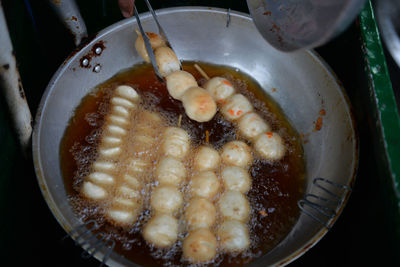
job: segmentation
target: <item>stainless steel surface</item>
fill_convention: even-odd
[[[49,0],[48,2],[56,12],[60,19],[64,24],[66,28],[70,31],[74,38],[75,45],[78,46],[82,41],[82,40],[88,36],[86,26],[84,21],[80,14],[79,10],[76,4],[75,0],[59,0],[55,1],[53,0]]]
[[[305,49],[314,48],[322,44],[327,42],[341,32],[353,21],[365,2],[365,0],[327,0],[323,1],[305,0],[285,0],[281,1],[269,0],[247,0],[249,10],[259,31],[266,40],[277,49],[284,51],[293,51],[301,49]]]
[[[29,151],[32,131],[32,117],[21,81],[20,75],[18,69],[13,47],[9,34],[1,2],[0,3],[0,81],[4,96],[8,105],[16,133],[22,149],[25,154]]]
[[[303,147],[306,159],[306,193],[328,198],[331,196],[312,184],[313,178],[320,177],[351,188],[354,181],[358,157],[358,146],[350,107],[345,94],[332,72],[314,52],[306,51],[288,54],[279,52],[267,44],[259,33],[248,15],[231,11],[230,16],[230,25],[226,28],[226,10],[207,8],[172,8],[157,11],[158,17],[174,44],[178,58],[185,60],[195,60],[231,66],[251,75],[280,106],[299,133],[306,137]],[[89,43],[74,53],[59,69],[49,84],[42,99],[37,116],[33,137],[33,154],[37,176],[43,194],[50,208],[61,225],[68,232],[82,223],[74,214],[68,202],[61,175],[58,148],[68,121],[83,97],[87,94],[98,84],[110,78],[120,71],[142,61],[132,45],[132,41],[137,37],[134,28],[136,21],[129,18],[103,30]],[[325,227],[307,215],[302,213],[292,231],[276,248],[252,264],[261,266],[277,264],[285,265],[301,255],[318,242],[327,231]],[[100,55],[91,59],[91,64],[103,66],[100,73],[95,73],[89,68],[81,67],[81,61],[100,42],[106,47]],[[335,209],[338,213],[327,222],[331,228],[344,207],[350,192],[334,191],[343,200]],[[146,13],[140,17],[144,27],[151,31],[157,28],[150,14]],[[113,252],[107,264],[115,266],[128,262]],[[320,121],[322,108],[326,113],[322,119],[323,124],[321,130],[316,130],[316,121]],[[97,258],[101,259],[103,255],[97,254]]]

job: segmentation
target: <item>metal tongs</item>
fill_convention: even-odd
[[[158,78],[162,81],[164,81],[163,77],[159,71],[153,50],[148,37],[143,28],[135,5],[134,6],[134,12],[139,28],[141,34],[145,44],[146,49],[155,72]],[[174,53],[176,54],[171,45],[163,29],[158,20],[157,16],[148,0],[145,0],[146,4],[154,19],[158,28],[158,31],[161,36],[166,42],[167,46],[171,48]]]

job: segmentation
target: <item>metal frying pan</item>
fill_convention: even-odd
[[[346,95],[328,66],[314,52],[309,51],[287,54],[279,52],[267,44],[258,32],[249,15],[231,11],[229,28],[225,25],[228,17],[225,9],[183,7],[158,10],[157,14],[175,49],[179,58],[183,60],[199,60],[216,64],[228,65],[237,68],[253,77],[280,106],[299,133],[303,134],[307,140],[303,145],[306,161],[306,196],[299,204],[303,211],[290,234],[273,250],[252,263],[259,266],[274,265],[285,265],[301,255],[319,241],[334,223],[344,207],[353,184],[358,160],[358,145],[350,106]],[[137,36],[134,30],[137,22],[133,19],[127,19],[113,25],[98,33],[96,37],[69,57],[54,75],[45,92],[38,111],[33,136],[33,157],[37,176],[43,195],[54,215],[67,232],[76,240],[77,236],[73,229],[83,224],[75,215],[68,201],[60,170],[59,145],[68,121],[81,100],[92,88],[124,69],[142,61],[132,45]],[[112,251],[107,264],[115,266],[133,264]],[[148,31],[156,31],[150,13],[140,16],[144,27]],[[104,250],[95,256],[101,261],[106,251]],[[316,122],[322,123],[321,128],[316,127]],[[321,116],[322,108],[326,114]]]

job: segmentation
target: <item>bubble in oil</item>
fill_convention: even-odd
[[[85,115],[85,119],[89,125],[94,127],[98,127],[102,124],[102,120],[101,118],[102,116],[98,113],[88,113]]]

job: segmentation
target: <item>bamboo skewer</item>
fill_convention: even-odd
[[[197,64],[194,64],[194,66],[205,79],[210,80],[209,76],[205,73],[203,69]]]

